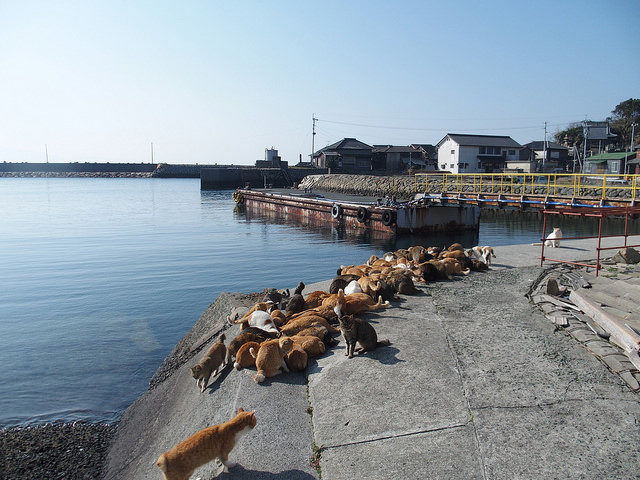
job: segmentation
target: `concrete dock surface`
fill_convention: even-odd
[[[214,461],[198,469],[192,478],[267,479],[381,479],[394,478],[437,479],[640,478],[640,404],[638,395],[578,342],[554,326],[524,295],[539,275],[539,246],[517,245],[498,248],[491,270],[422,286],[420,295],[404,296],[390,308],[361,315],[374,326],[380,339],[389,339],[392,344],[349,360],[344,354],[344,339],[322,356],[312,360],[306,372],[281,374],[258,386],[252,379],[255,370],[234,371],[229,365],[201,395],[188,371],[203,356],[198,352],[130,407],[123,417],[108,459],[106,479],[162,479],[154,463],[159,455],[198,430],[230,419],[239,407],[256,411],[258,424],[233,450],[229,459],[240,464],[224,474]],[[560,248],[546,250],[556,258],[584,260],[595,258],[594,240],[563,241]],[[212,311],[204,313],[199,330],[214,333],[224,328],[224,318]],[[304,293],[328,288],[329,282],[307,286]],[[225,330],[228,345],[238,326]],[[366,258],[353,258],[353,263],[363,263]]]

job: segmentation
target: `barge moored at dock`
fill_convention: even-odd
[[[238,189],[234,194],[237,203],[242,203],[247,210],[274,213],[294,220],[297,218],[304,223],[327,224],[341,224],[350,229],[366,229],[397,234],[408,233],[450,232],[475,230],[479,228],[480,208],[472,205],[454,206],[439,205],[423,200],[415,200],[407,202],[391,202],[387,204],[380,201],[372,202],[356,197],[341,200],[325,198],[321,195],[285,190],[262,190]]]

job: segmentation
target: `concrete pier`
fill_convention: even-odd
[[[454,478],[478,479],[529,478],[601,479],[638,477],[637,445],[640,441],[640,402],[636,393],[568,333],[558,330],[524,295],[543,270],[537,266],[540,246],[519,245],[496,248],[497,259],[489,271],[422,286],[420,295],[404,296],[390,308],[364,315],[382,339],[390,339],[391,345],[351,359],[344,356],[344,341],[313,361],[306,372],[282,374],[260,385],[253,383],[251,370],[236,371],[228,366],[201,395],[188,371],[222,329],[232,339],[238,326],[227,329],[225,318],[235,305],[249,305],[255,297],[223,295],[211,306],[165,362],[162,379],[124,414],[108,459],[106,478],[158,479],[160,475],[154,463],[158,455],[201,428],[230,419],[239,406],[256,411],[258,424],[234,449],[229,459],[240,464],[225,475],[213,462],[198,469],[193,478],[265,479],[286,478],[307,480],[319,477],[318,466],[323,479]],[[576,261],[593,258],[593,240],[563,242],[557,254]],[[328,282],[307,286],[304,293],[328,288]],[[354,258],[354,264],[367,259]]]

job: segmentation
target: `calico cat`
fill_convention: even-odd
[[[189,480],[195,469],[217,458],[221,461],[225,472],[237,464],[228,461],[229,454],[234,447],[240,435],[254,428],[256,424],[255,410],[251,412],[246,412],[240,407],[236,416],[232,419],[224,423],[206,428],[194,434],[161,455],[156,462],[157,467],[161,470],[165,480]]]
[[[377,347],[390,344],[390,340],[384,340],[378,341],[375,329],[368,323],[361,319],[353,317],[353,315],[346,315],[339,318],[340,328],[346,343],[345,355],[349,358],[353,358],[356,342],[361,346],[356,350],[360,353],[373,350]]]
[[[250,348],[250,353],[256,360],[257,373],[254,377],[255,383],[262,383],[267,377],[271,377],[277,375],[281,369],[286,372],[289,371],[284,360],[284,358],[293,346],[293,341],[287,337],[283,337],[279,339],[268,340],[261,344],[258,351],[254,348]]]
[[[241,346],[237,352],[235,356],[234,368],[237,370],[241,370],[243,368],[255,367],[255,359],[250,353],[250,348],[259,349],[260,345],[259,343],[253,341],[249,341]]]
[[[191,374],[196,380],[202,394],[207,387],[208,381],[212,375],[216,376],[221,366],[227,365],[226,356],[227,351],[224,343],[225,335],[221,334],[217,341],[210,348],[200,362],[191,368]]]

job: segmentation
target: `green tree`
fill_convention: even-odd
[[[555,142],[561,144],[568,146],[570,148],[574,146],[578,147],[580,149],[582,145],[584,140],[583,127],[581,123],[572,123],[567,129],[556,132],[554,135]]]
[[[640,99],[631,98],[618,104],[612,112],[612,116],[607,119],[610,123],[612,133],[614,133],[619,136],[620,140],[619,146],[623,148],[628,148],[631,142],[632,124],[636,123],[634,145],[638,145],[638,140],[640,136]]]

